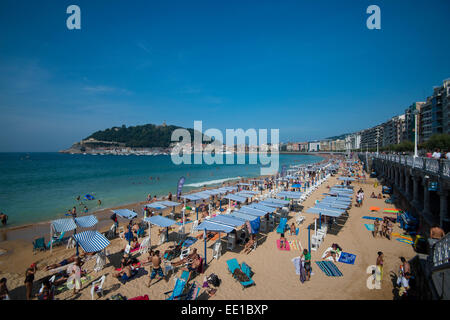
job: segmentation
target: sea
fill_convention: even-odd
[[[185,181],[182,193],[203,187],[221,186],[223,182],[232,182],[240,179],[260,176],[261,164],[249,164],[247,154],[245,164],[183,164],[177,165],[172,162],[170,155],[145,156],[64,154],[56,153],[0,153],[0,210],[9,216],[8,226],[18,226],[47,221],[57,218],[63,218],[73,206],[77,206],[78,213],[86,205],[89,212],[138,202],[147,200],[147,195],[162,197],[169,193],[176,194],[178,180],[184,175]],[[279,154],[279,169],[284,165],[312,164],[322,160],[320,156],[292,154]],[[83,200],[86,194],[92,195],[95,200]],[[79,195],[82,200],[83,206],[76,199]],[[101,199],[101,207],[97,204]]]

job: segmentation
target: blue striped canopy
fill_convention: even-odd
[[[162,200],[164,201],[157,201],[161,204],[165,206],[172,207],[180,205],[182,205],[182,203],[166,200]]]
[[[290,202],[286,200],[284,200],[273,198],[268,198],[263,201],[268,202],[275,203],[277,204],[288,205]]]
[[[256,195],[259,193],[255,191],[245,190],[243,190],[238,193],[236,194],[242,194],[240,193],[245,194]]]
[[[149,217],[144,218],[144,221],[161,227],[169,227],[177,222],[173,220],[162,216],[156,215],[155,216]]]
[[[269,201],[260,201],[259,204],[266,206],[278,208],[280,208],[284,206],[283,204],[271,202]]]
[[[284,192],[280,192],[275,196],[281,197],[285,197],[294,199],[298,199],[300,198],[302,193],[300,192],[282,191]]]
[[[78,227],[77,226],[72,218],[69,218],[65,219],[60,219],[52,221],[51,223],[54,231],[58,233],[72,231],[70,230],[74,230]]]
[[[188,194],[181,197],[189,200],[192,201],[204,200],[207,199],[212,195],[206,194],[202,194],[204,193],[198,192],[200,193]]]
[[[316,214],[320,214],[331,217],[338,217],[342,214],[337,212],[331,211],[329,211],[325,209],[321,208],[320,208],[313,207],[308,209],[304,212],[309,213]]]
[[[80,217],[75,218],[75,222],[77,226],[84,228],[89,228],[95,226],[98,222],[97,218],[95,216],[91,215],[90,216],[86,216]]]
[[[241,211],[237,212],[235,211],[228,215],[231,217],[233,217],[246,221],[253,221],[259,218],[258,217],[258,216],[248,214],[240,212]]]
[[[158,202],[154,202],[156,203],[146,204],[145,207],[146,207],[155,209],[160,210],[166,209],[168,207]]]
[[[254,208],[251,208],[247,206],[244,206],[240,208],[238,212],[242,212],[243,213],[252,215],[260,217],[263,216],[269,212],[262,210]]]
[[[229,233],[234,230],[234,228],[230,226],[210,221],[211,219],[207,220],[206,220],[197,226],[196,230],[202,230],[220,232]]]
[[[354,178],[346,177],[339,177],[338,180],[347,181],[355,181],[355,179]]]
[[[252,186],[252,184],[244,183],[238,183],[239,186]]]
[[[87,253],[100,251],[106,248],[111,242],[103,235],[97,231],[88,230],[74,235],[74,237],[77,242],[82,248]]]
[[[335,208],[345,210],[349,207],[347,206],[342,204],[334,203],[325,203],[321,202],[317,204],[316,203],[315,207],[324,208]]]
[[[232,217],[231,217],[228,215],[218,215],[210,219],[209,220],[209,221],[214,222],[234,227],[239,227],[245,224],[245,221]]]
[[[259,203],[253,203],[246,207],[253,208],[267,212],[267,213],[271,213],[276,211],[276,209],[272,207],[266,206]]]
[[[241,203],[246,201],[246,198],[244,197],[239,196],[232,194],[230,194],[225,196],[222,198],[232,200],[234,201],[241,202]]]
[[[115,210],[112,210],[114,213],[122,217],[123,218],[131,220],[132,219],[138,216],[137,215],[135,212],[134,212],[128,209],[119,209]]]
[[[243,192],[239,192],[235,194],[235,195],[246,198],[251,198],[255,195],[247,193]]]

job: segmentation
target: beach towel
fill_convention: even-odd
[[[299,256],[297,257],[296,257],[292,259],[291,260],[294,265],[295,270],[297,275],[301,275],[301,257]]]
[[[399,212],[403,210],[392,208],[384,208],[384,210],[383,208],[384,212]]]
[[[277,239],[277,248],[280,250],[286,251],[290,251],[290,246],[288,241],[285,241],[286,246],[284,248],[280,248],[280,239]]]
[[[299,278],[302,284],[303,283],[306,281],[306,271],[304,267],[303,261],[302,262],[301,258],[299,262],[300,274]]]
[[[398,233],[392,233],[391,235],[396,237],[411,241],[413,240],[411,236],[409,235],[402,235]]]
[[[370,211],[379,211],[380,209],[381,208],[372,206],[371,208],[370,206]]]
[[[364,216],[361,218],[365,219],[374,220],[382,220],[382,218],[372,217],[368,216]]]
[[[187,220],[189,221],[185,221],[185,223],[184,223],[186,225],[193,222],[194,221]],[[184,225],[183,224],[182,222],[177,222],[176,225],[180,226]]]
[[[182,246],[186,248],[190,247],[191,245],[195,243],[198,239],[191,237],[187,237],[185,241],[183,242]]]
[[[374,225],[372,224],[364,224],[368,231],[374,231]]]
[[[356,257],[356,255],[344,252],[342,252],[338,261],[339,262],[348,264],[352,264],[353,265],[355,261]]]
[[[132,268],[139,268],[141,265],[141,263],[140,262],[132,264]],[[116,268],[115,271],[119,271],[118,272],[122,271],[122,268]]]
[[[302,246],[300,241],[295,239],[296,240],[290,240],[289,243],[290,249],[295,250],[299,250],[297,251],[303,250]]]
[[[128,299],[129,300],[149,300],[149,299],[148,295],[143,295],[145,296],[140,296]]]
[[[343,275],[333,262],[329,261],[316,261],[316,263],[323,272],[328,276],[332,277],[343,276]]]
[[[400,238],[396,238],[396,240],[407,244],[413,244],[413,241],[408,240]]]

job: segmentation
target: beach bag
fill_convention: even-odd
[[[207,282],[211,284],[216,287],[220,286],[221,281],[219,277],[213,273],[207,278]]]

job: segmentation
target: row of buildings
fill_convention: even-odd
[[[407,108],[403,114],[393,117],[385,122],[370,128],[353,133],[347,134],[338,139],[327,139],[318,141],[304,142],[293,142],[285,144],[282,148],[288,151],[308,152],[321,151],[336,151],[359,150],[376,149],[377,147],[383,147],[398,144],[404,141],[409,141],[414,142],[415,130],[415,117],[417,112],[418,140],[419,144],[427,141],[432,135],[445,133],[450,135],[450,79],[443,80],[443,85],[433,88],[433,94],[426,99],[426,101],[413,103]]]

